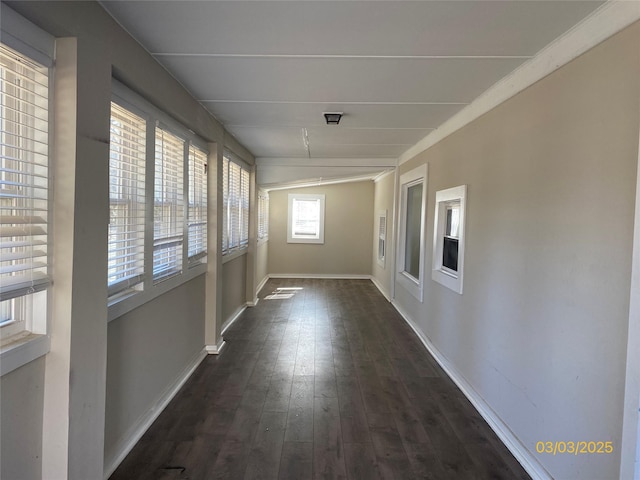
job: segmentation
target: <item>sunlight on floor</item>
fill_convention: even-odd
[[[279,287],[269,295],[265,297],[266,300],[279,299],[288,299],[292,297],[299,291],[304,289],[301,287]]]

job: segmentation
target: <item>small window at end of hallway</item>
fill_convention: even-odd
[[[288,194],[288,222],[287,243],[305,243],[324,244],[324,224],[325,194]]]
[[[427,165],[424,164],[400,176],[400,212],[398,229],[397,270],[396,275],[397,283],[405,289],[421,302],[423,301],[424,272],[425,224],[427,180]]]
[[[378,236],[377,259],[378,265],[383,268],[385,267],[386,249],[386,241],[387,219],[387,210],[382,210],[378,212]]]
[[[464,227],[466,200],[466,185],[456,187],[436,192],[436,203],[434,227],[433,258],[433,264],[432,279],[458,293],[462,295],[464,258]]]

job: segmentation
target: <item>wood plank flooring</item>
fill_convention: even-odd
[[[526,479],[530,478],[454,384],[439,367],[401,317],[368,280],[271,279],[262,290],[258,306],[248,309],[224,335],[227,346],[220,356],[208,356],[112,476],[111,480],[155,479],[295,480],[324,479],[375,480],[448,479]],[[293,287],[300,290],[280,290],[279,294],[292,294],[290,298],[264,299],[278,288]]]

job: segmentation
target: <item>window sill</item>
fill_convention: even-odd
[[[40,334],[30,334],[25,336],[16,335],[16,339],[7,343],[0,348],[0,376],[3,376],[38,358],[47,354],[50,349],[50,340],[49,336]]]
[[[432,280],[449,289],[459,294],[463,294],[462,278],[461,274],[455,275],[443,269],[433,269],[432,272]]]
[[[239,248],[228,253],[224,255],[223,254],[222,262],[223,266],[226,263],[231,261],[247,253],[248,252],[248,248],[246,245],[245,247]]]
[[[422,282],[404,271],[400,271],[402,272],[397,272],[396,279],[398,284],[401,286],[421,303],[423,302],[423,286]]]
[[[266,243],[268,243],[268,237],[260,239],[258,239],[257,244],[257,246],[260,246]]]
[[[182,273],[169,278],[156,284],[153,284],[141,291],[135,291],[108,302],[108,322],[116,319],[138,307],[191,280],[207,272],[207,264],[194,265],[182,271]]]

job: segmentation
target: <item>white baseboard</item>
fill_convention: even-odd
[[[247,302],[247,307],[253,307],[257,306],[257,305],[259,301],[259,297],[255,297],[253,301]]]
[[[245,310],[247,308],[247,304],[240,306],[233,315],[232,317],[223,323],[221,331],[221,335],[223,335],[227,329],[231,327],[231,326],[240,316]]]
[[[388,292],[384,289],[382,285],[374,276],[370,276],[370,279],[372,282],[383,296],[385,297],[387,301],[392,302],[392,300]]]
[[[137,420],[124,437],[117,445],[115,451],[117,452],[113,459],[105,461],[104,479],[107,480],[130,452],[148,429],[191,376],[195,370],[206,356],[206,351],[204,348],[194,356],[175,381],[166,388],[144,415]]]
[[[221,336],[216,345],[206,345],[205,348],[207,354],[212,355],[216,355],[220,354],[226,345],[226,343],[222,337]]]
[[[521,442],[497,414],[468,382],[462,375],[433,344],[417,325],[413,321],[407,313],[402,310],[398,303],[392,300],[391,302],[394,307],[416,334],[425,347],[447,374],[455,383],[508,449],[532,478],[534,480],[553,480],[553,478],[535,457]]]
[[[269,278],[289,278],[312,279],[369,279],[372,277],[370,275],[356,274],[312,274],[290,273],[284,274],[269,274]]]

